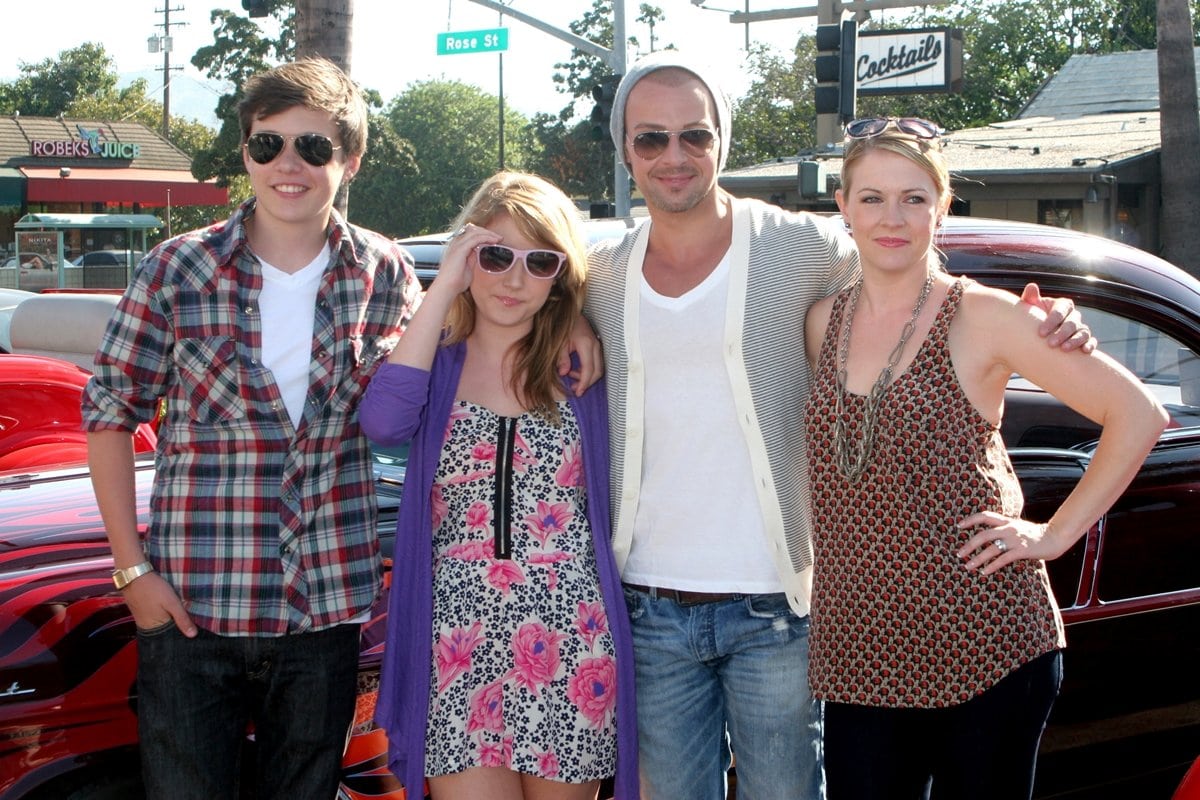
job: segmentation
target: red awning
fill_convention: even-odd
[[[129,168],[110,168],[71,167],[68,176],[61,176],[59,167],[21,167],[19,171],[27,177],[27,201],[32,202],[104,202],[126,204],[138,203],[147,206],[157,207],[195,205],[223,205],[228,203],[228,190],[217,186],[214,182],[197,182],[189,172],[180,170],[160,170]]]

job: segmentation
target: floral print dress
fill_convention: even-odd
[[[432,491],[434,572],[433,662],[426,749],[426,775],[437,777],[480,766],[498,766],[547,779],[580,783],[613,775],[616,763],[616,666],[587,517],[580,432],[568,402],[558,403],[559,425],[535,413],[505,418],[483,407],[458,400],[452,410]]]

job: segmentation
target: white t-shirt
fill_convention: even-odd
[[[323,275],[332,255],[327,243],[310,264],[293,273],[283,271],[259,259],[262,268],[263,284],[259,300],[262,330],[262,362],[273,374],[294,427],[298,427],[302,418],[309,385],[314,331],[316,298]]]
[[[696,591],[763,593],[783,592],[770,552],[755,488],[748,450],[738,419],[722,350],[731,265],[727,255],[702,283],[678,298],[657,294],[643,278],[640,293],[640,338],[645,365],[645,433],[642,478],[630,552],[621,577],[627,583]]]

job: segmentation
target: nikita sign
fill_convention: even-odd
[[[958,91],[961,85],[963,44],[961,30],[946,28],[910,30],[859,31],[854,69],[858,95],[875,95]]]
[[[508,28],[503,28],[461,32],[451,32],[438,34],[437,43],[437,54],[440,55],[503,51],[508,49]]]

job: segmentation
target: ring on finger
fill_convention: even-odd
[[[992,543],[996,548],[1002,554],[1006,552],[1008,548],[1005,542],[997,537]]]

